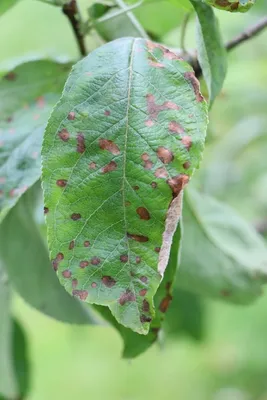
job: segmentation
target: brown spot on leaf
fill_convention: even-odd
[[[70,276],[72,275],[70,270],[64,270],[62,273],[63,277],[68,279],[68,278],[72,277]]]
[[[157,253],[159,253],[161,249],[160,247],[155,247],[154,251]]]
[[[114,286],[116,283],[115,279],[110,276],[103,276],[102,279],[101,279],[104,285],[110,288]]]
[[[156,182],[152,182],[151,185],[152,188],[157,188],[157,183]]]
[[[165,168],[161,167],[163,168],[157,168],[154,174],[157,178],[165,178],[169,175],[168,174]]]
[[[189,161],[188,161],[184,163],[183,166],[184,169],[189,169],[191,164],[190,163]]]
[[[161,301],[159,308],[162,313],[165,313],[167,310],[172,299],[172,296],[170,294],[166,294],[168,295]]]
[[[148,161],[149,159],[150,158],[148,153],[144,153],[141,155],[141,159],[144,161]]]
[[[100,263],[100,259],[99,258],[94,256],[94,257],[91,258],[91,264],[94,265],[99,265]]]
[[[139,186],[135,185],[134,187],[133,185],[133,188],[135,191],[139,190]]]
[[[90,245],[90,241],[84,241],[84,247],[89,247]]]
[[[163,68],[166,66],[163,64],[155,61],[149,60],[149,65],[156,68]]]
[[[72,250],[73,249],[75,245],[75,241],[73,240],[72,240],[69,245],[69,250]]]
[[[141,235],[127,233],[127,237],[136,241],[141,242],[145,242],[149,241],[149,238],[145,236]]]
[[[119,148],[113,141],[105,139],[99,139],[99,145],[102,150],[106,150],[113,154],[114,155],[118,155],[120,154],[120,150]]]
[[[69,131],[68,133],[67,129],[63,128],[58,134],[59,138],[65,142],[67,142],[69,140],[70,136]]]
[[[7,73],[4,77],[4,79],[11,81],[14,81],[16,78],[17,77],[15,73],[14,72],[11,72]]]
[[[59,270],[58,269],[58,266],[60,262],[64,259],[64,257],[63,253],[58,253],[54,259],[52,261],[52,265],[55,271]]]
[[[141,261],[141,257],[137,256],[136,258],[136,262],[138,265]]]
[[[147,120],[146,119],[145,124],[147,127],[151,127],[156,123],[152,120]]]
[[[159,147],[157,150],[157,155],[160,160],[165,164],[169,164],[174,158],[173,153],[171,151],[164,147]]]
[[[147,291],[147,289],[142,289],[139,291],[139,295],[143,297],[146,295]]]
[[[61,187],[65,187],[67,184],[67,180],[61,179],[60,179],[56,181],[57,186]]]
[[[95,169],[96,167],[96,163],[94,162],[90,162],[92,163],[88,163],[90,164],[88,165],[90,169]]]
[[[150,215],[147,209],[143,207],[138,207],[136,210],[137,213],[140,217],[140,219],[147,220],[151,219],[150,218]]]
[[[97,287],[97,283],[96,282],[92,282],[91,286],[92,288],[96,288]]]
[[[80,153],[84,153],[84,152],[86,148],[85,143],[85,139],[83,134],[82,133],[78,133],[76,137],[77,143],[77,152]]]
[[[142,323],[151,322],[152,319],[150,319],[152,318],[145,315],[143,313],[140,317],[141,324]]]
[[[49,210],[49,208],[48,207],[44,207],[44,214],[48,214]]]
[[[129,290],[125,290],[127,291],[121,295],[119,299],[120,306],[121,304],[122,306],[126,304],[126,302],[131,302],[136,300],[136,298],[133,292]]]
[[[89,264],[89,262],[85,260],[83,262],[82,260],[79,264],[80,268],[84,268],[88,266]]]
[[[128,256],[126,255],[121,255],[120,257],[120,261],[125,263],[126,262],[128,261]]]
[[[152,169],[153,165],[153,164],[149,159],[148,161],[144,161],[144,168],[149,170]]]
[[[180,108],[179,106],[174,103],[169,101],[165,101],[162,105],[158,105],[155,103],[155,99],[153,95],[152,94],[148,94],[146,95],[147,105],[147,110],[150,117],[151,118],[155,120],[157,119],[159,112],[170,109],[177,110],[181,109]]]
[[[194,92],[195,93],[197,102],[201,102],[204,100],[203,97],[200,92],[200,85],[198,80],[195,76],[195,74],[192,70],[192,72],[188,72],[184,73],[184,76],[186,80],[190,81],[191,84],[193,88]]]
[[[71,216],[71,219],[75,221],[80,219],[81,218],[81,214],[77,213],[73,213]]]
[[[192,146],[192,141],[190,137],[191,136],[183,136],[181,140],[181,142],[185,147],[188,150],[190,150],[191,144]]]
[[[143,283],[147,283],[148,279],[146,276],[141,276],[140,279]]]
[[[68,120],[74,120],[75,118],[75,112],[69,112],[68,115]]]
[[[106,116],[110,116],[110,114],[111,114],[109,110],[105,110],[104,115]]]
[[[175,121],[170,121],[168,127],[170,132],[178,134],[180,134],[184,133],[184,129],[179,123]]]
[[[104,173],[112,172],[112,171],[116,170],[117,166],[116,162],[112,161],[111,162],[102,168],[101,171]]]
[[[149,312],[150,308],[149,302],[145,299],[143,301],[142,310],[145,312]]]
[[[81,301],[82,300],[86,300],[86,299],[88,296],[88,291],[84,290],[78,290],[76,289],[72,291],[73,296],[79,297]]]
[[[76,288],[78,284],[78,281],[75,277],[72,281],[72,288],[76,289],[74,288]]]
[[[167,182],[171,189],[174,197],[176,197],[189,181],[189,177],[188,176],[184,174],[180,174],[167,180]]]

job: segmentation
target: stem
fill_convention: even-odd
[[[131,11],[127,11],[127,7],[128,8],[125,4],[123,0],[115,0],[115,2],[119,8],[126,11],[126,14],[132,24],[138,32],[140,36],[141,37],[146,39],[150,39],[149,38],[146,32],[135,16],[133,15]]]
[[[78,45],[81,56],[85,56],[88,54],[87,53],[85,45],[84,37],[80,30],[81,18],[76,1],[77,0],[70,0],[69,3],[65,4],[62,9],[63,13],[67,16],[71,25]]]
[[[185,41],[186,31],[191,14],[191,12],[187,12],[185,16],[182,23],[181,29],[180,46],[183,52],[186,53],[185,45]]]
[[[124,14],[127,13],[127,12],[139,7],[142,3],[143,5],[143,0],[142,0],[129,7],[127,7],[124,9],[118,10],[120,11],[115,12],[111,15],[105,15],[96,20],[95,23],[96,24],[108,21],[119,16]]]

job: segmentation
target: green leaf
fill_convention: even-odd
[[[39,185],[35,185],[34,187],[25,193],[13,209],[4,220],[0,226],[0,257],[4,262],[10,281],[17,291],[25,300],[28,303],[43,313],[64,322],[79,324],[93,323],[93,319],[89,309],[66,293],[57,280],[49,260],[48,251],[34,219],[34,211],[40,195],[40,190]]]
[[[16,203],[22,194],[33,184],[40,178],[40,152],[42,139],[44,128],[53,106],[58,99],[64,83],[69,66],[58,64],[48,61],[37,61],[23,64],[19,66],[13,71],[4,76],[0,82],[0,106],[1,110],[0,123],[0,221],[5,217],[8,212]]]
[[[16,4],[19,0],[1,0],[0,7],[0,16],[6,12],[10,8]]]
[[[245,12],[249,10],[255,3],[255,0],[202,0],[206,3],[219,9],[232,12]]]
[[[217,18],[215,17],[214,12],[211,7],[196,0],[191,0],[197,14],[196,36],[198,57],[199,63],[202,69],[203,75],[206,82],[209,94],[209,101],[211,106],[215,98],[221,91],[227,70],[227,54],[222,39]]]
[[[182,251],[181,264],[178,277],[178,286],[187,290],[207,296],[219,298],[236,303],[246,304],[256,299],[262,292],[262,285],[267,281],[267,249],[263,240],[252,227],[229,207],[208,196],[191,189],[186,192],[183,212],[184,228],[184,238]]]
[[[65,3],[66,4],[70,2],[70,0],[38,0],[36,1],[40,1],[44,3],[50,4],[56,6],[62,7]]]
[[[157,44],[141,39],[124,38],[104,45],[75,65],[67,82],[61,99],[55,108],[47,126],[43,146],[43,185],[45,200],[49,247],[55,270],[66,290],[86,302],[108,306],[115,317],[121,324],[143,334],[149,331],[149,323],[154,316],[153,299],[168,261],[172,236],[179,218],[178,195],[199,163],[203,151],[207,120],[206,105],[199,91],[199,85],[190,66],[168,50]],[[143,298],[138,294],[143,288],[147,290],[146,299],[150,307],[149,311],[142,312]],[[159,254],[165,229],[163,246]],[[63,273],[72,277],[64,278]]]

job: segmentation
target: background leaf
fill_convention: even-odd
[[[221,91],[227,70],[227,53],[225,49],[219,27],[218,21],[211,7],[197,0],[191,0],[192,3],[197,14],[196,39],[197,43],[197,51],[199,63],[201,67],[205,81],[206,81],[209,94],[210,105],[212,105],[215,98]]]
[[[191,189],[186,192],[183,212],[184,226],[184,238],[182,251],[181,264],[177,281],[179,287],[207,296],[218,298],[237,303],[246,304],[256,299],[262,292],[262,285],[267,281],[267,251],[265,243],[253,228],[229,207],[208,196]]]
[[[4,76],[0,82],[0,106],[1,110],[0,123],[0,222],[8,212],[16,203],[22,194],[34,183],[40,178],[40,150],[44,128],[52,107],[58,99],[61,90],[69,67],[68,65],[62,65],[47,61],[38,61],[36,62],[30,62],[17,67],[14,71],[10,72]]]
[[[4,13],[11,7],[15,5],[19,0],[1,0],[0,7],[0,16]]]
[[[233,12],[245,12],[249,10],[255,3],[255,0],[204,0],[206,3],[222,10]]]
[[[89,308],[85,306],[77,300],[68,295],[59,283],[53,271],[49,258],[47,248],[42,238],[38,227],[34,219],[34,211],[41,194],[38,184],[25,193],[18,203],[5,219],[0,226],[0,257],[4,262],[10,280],[12,284],[21,296],[31,305],[43,313],[64,322],[79,324],[93,323],[94,319]]]
[[[168,50],[157,44],[140,39],[127,38],[114,41],[99,48],[77,64],[73,69],[64,89],[63,95],[53,112],[48,124],[43,145],[43,182],[49,243],[54,267],[67,291],[89,303],[107,305],[120,323],[140,333],[148,333],[150,320],[154,317],[153,298],[161,279],[158,266],[162,274],[168,261],[170,241],[175,227],[169,227],[163,250],[160,250],[165,221],[167,225],[175,225],[178,215],[175,206],[182,188],[187,182],[194,169],[198,167],[203,149],[207,120],[205,103],[199,91],[199,85],[190,66]],[[146,290],[145,297],[139,294]],[[148,305],[143,306],[144,299]]]

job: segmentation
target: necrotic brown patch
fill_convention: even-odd
[[[153,165],[153,163],[149,160],[148,160],[144,162],[144,168],[149,170],[152,169]]]
[[[173,153],[171,151],[164,147],[159,147],[157,150],[157,155],[160,160],[165,164],[169,164],[174,158]]]
[[[135,185],[137,186],[133,186],[133,188],[135,191],[139,190],[139,186]]]
[[[14,72],[11,72],[7,73],[4,77],[4,79],[11,81],[12,81],[16,80],[16,76],[17,77],[15,73]]]
[[[157,189],[157,183],[156,182],[152,182],[151,185],[151,187],[155,189],[156,187]]]
[[[149,60],[149,65],[156,68],[163,68],[166,66],[163,64],[155,61]]]
[[[168,126],[170,132],[178,134],[180,134],[184,133],[184,129],[179,123],[175,121],[171,121]]]
[[[94,265],[99,265],[100,263],[100,259],[97,257],[92,257],[91,260],[91,264]]]
[[[183,136],[181,140],[181,142],[185,147],[188,150],[190,150],[191,144],[192,146],[192,141],[190,137],[188,136]]]
[[[84,152],[86,148],[85,143],[85,139],[83,134],[82,133],[78,133],[76,137],[77,143],[77,152],[80,153],[84,153]]]
[[[140,317],[141,324],[142,323],[151,322],[152,319],[150,319],[152,318],[145,315],[143,313]]]
[[[165,168],[161,167],[162,168],[157,168],[154,174],[156,176],[154,177],[161,178],[165,178],[169,175],[168,174]]]
[[[116,162],[112,161],[111,162],[102,168],[101,171],[104,173],[108,173],[113,171],[116,170],[117,166]]]
[[[89,262],[85,260],[83,262],[82,260],[79,264],[80,267],[83,268],[87,267],[89,264]]]
[[[177,110],[181,109],[180,108],[179,106],[174,103],[169,101],[165,101],[162,105],[158,105],[155,103],[155,99],[153,95],[152,94],[148,94],[146,95],[147,105],[147,110],[149,115],[151,119],[156,120],[158,116],[158,114],[162,111],[170,109]]]
[[[138,207],[136,210],[137,213],[140,217],[140,219],[147,220],[151,219],[150,218],[150,215],[147,209],[143,207]]]
[[[69,250],[72,250],[73,249],[75,245],[75,241],[73,240],[72,240],[69,245]]]
[[[90,169],[95,169],[96,167],[96,163],[94,162],[90,162],[92,163],[88,163],[90,164],[88,165]]]
[[[140,279],[143,283],[147,283],[148,279],[146,276],[141,276]]]
[[[49,211],[48,207],[44,207],[44,214],[47,214]]]
[[[84,241],[84,247],[89,247],[90,245],[90,241]]]
[[[141,155],[141,159],[144,161],[148,161],[149,159],[150,158],[148,153],[144,153]]]
[[[106,150],[113,154],[114,155],[118,155],[120,154],[120,150],[119,148],[113,141],[105,139],[99,139],[99,145],[102,150]]]
[[[92,288],[96,288],[97,287],[97,283],[96,282],[92,282],[91,286]]]
[[[86,299],[88,296],[88,291],[84,290],[78,290],[76,289],[72,291],[73,296],[79,297],[81,301],[82,300],[86,300]]]
[[[61,187],[65,187],[67,184],[67,180],[61,179],[60,179],[56,181],[57,186]]]
[[[155,247],[154,251],[158,253],[160,252],[161,248],[159,247]]]
[[[128,261],[128,256],[126,255],[121,255],[120,257],[120,261],[125,263],[126,262]]]
[[[145,299],[144,298],[142,306],[142,310],[145,312],[149,312],[150,308],[150,306],[147,300]]]
[[[68,279],[69,278],[71,277],[71,271],[67,270],[64,270],[62,273],[63,277]]]
[[[142,289],[139,291],[139,295],[143,297],[146,295],[147,291],[147,289]]]
[[[187,72],[183,74],[186,80],[190,81],[191,84],[193,88],[194,92],[195,93],[197,102],[201,102],[204,100],[203,97],[200,92],[200,85],[198,80],[195,76],[195,73],[193,72]]]
[[[73,213],[71,216],[71,219],[75,221],[80,219],[81,218],[81,214],[77,213]]]
[[[184,169],[189,169],[191,164],[190,163],[189,161],[188,161],[184,163],[183,166]]]
[[[106,286],[110,288],[114,286],[116,283],[115,279],[110,276],[103,276],[101,280],[102,280],[102,283]]]
[[[55,271],[59,270],[58,269],[58,266],[60,262],[64,259],[64,257],[63,253],[58,253],[54,259],[52,261],[52,265]]]
[[[78,281],[75,277],[72,281],[72,288],[76,289],[74,288],[76,288],[78,284]]]
[[[171,189],[174,197],[176,197],[184,187],[189,181],[189,177],[188,176],[184,174],[180,174],[167,180],[167,182]]]
[[[59,138],[65,142],[67,142],[69,140],[70,136],[69,132],[64,128],[58,133]]]
[[[145,236],[141,235],[127,233],[127,237],[136,241],[141,242],[145,242],[149,241],[149,238]]]
[[[68,120],[74,120],[75,118],[75,112],[69,112],[68,116]]]
[[[136,300],[136,298],[133,292],[129,290],[125,290],[127,291],[121,295],[119,299],[120,306],[121,304],[122,306],[126,304],[127,302],[131,302]]]
[[[165,313],[167,310],[172,299],[172,296],[170,294],[166,294],[168,295],[161,301],[159,308],[162,313]]]

